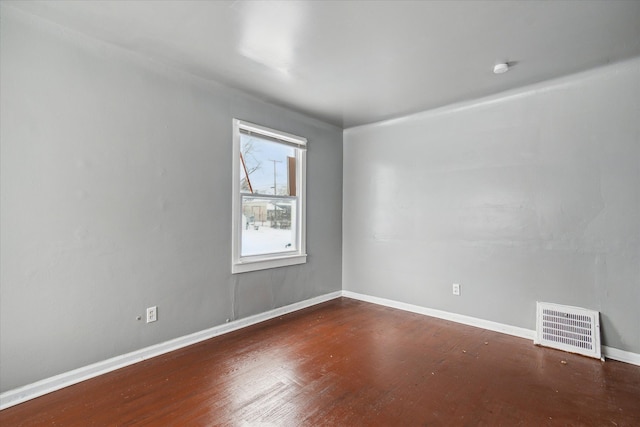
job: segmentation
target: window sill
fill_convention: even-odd
[[[237,262],[232,265],[232,274],[254,271],[269,269],[306,263],[307,254],[297,255],[291,255],[279,257],[272,257],[264,259],[254,259]]]

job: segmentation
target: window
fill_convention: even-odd
[[[305,200],[306,140],[307,139],[235,119],[233,123],[233,210],[232,273],[237,273],[298,264],[306,263],[305,222]]]

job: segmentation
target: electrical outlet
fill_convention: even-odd
[[[452,287],[453,295],[459,296],[460,294],[460,284],[454,283]]]
[[[157,321],[157,306],[155,306],[147,308],[146,313],[146,323],[149,323]]]

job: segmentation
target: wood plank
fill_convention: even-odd
[[[584,357],[535,346],[528,340],[345,298],[341,298],[148,360],[1,411],[1,426],[78,425],[243,425],[268,424],[281,426],[320,425],[358,426],[363,425],[571,425],[625,426],[640,425],[640,367],[613,361],[602,362]]]

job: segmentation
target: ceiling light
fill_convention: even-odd
[[[500,63],[495,65],[493,70],[494,74],[501,74],[506,72],[509,70],[509,66],[508,63]]]

